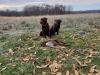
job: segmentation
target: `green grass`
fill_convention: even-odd
[[[97,65],[97,66],[100,70],[100,57],[96,56],[98,57],[94,57],[92,61],[93,64]]]
[[[0,65],[0,70],[1,75],[31,75],[33,74],[34,66],[35,65],[36,67],[36,65],[40,65],[44,64],[44,59],[48,58],[52,61],[57,59],[57,51],[53,48],[42,48],[41,45],[42,42],[41,39],[36,36],[37,34],[30,32],[31,33],[27,33],[20,36],[4,36],[0,38],[0,40],[3,44],[4,41],[5,44],[0,47],[3,49],[4,49],[3,54],[0,55],[0,63],[3,65]],[[56,39],[64,41],[67,45],[68,50],[69,49],[73,49],[76,50],[72,56],[72,57],[67,58],[65,61],[62,61],[63,65],[65,66],[64,69],[62,67],[62,72],[66,73],[63,71],[68,70],[72,70],[72,65],[76,63],[76,62],[73,58],[73,57],[77,56],[81,56],[79,57],[83,58],[85,57],[84,53],[82,56],[79,51],[78,53],[77,50],[79,49],[83,50],[89,48],[89,44],[92,43],[97,43],[95,44],[99,45],[99,42],[95,40],[95,41],[93,40],[92,42],[92,39],[96,39],[96,36],[98,36],[98,33],[94,34],[95,33],[91,34],[85,35],[85,37],[80,35],[77,31],[76,33],[73,31],[67,30],[67,33],[66,31],[62,31],[61,30],[60,35],[56,36],[55,35]],[[34,61],[28,60],[30,61],[25,62],[22,60],[20,59],[25,56],[29,55],[31,54],[37,58],[38,58],[38,59]],[[98,69],[100,68],[100,64],[99,63],[100,61],[98,56],[96,57],[94,57],[92,61],[92,64],[99,66]],[[15,54],[12,56],[13,55],[9,55],[8,50],[11,49],[13,50]],[[41,74],[43,70],[44,71],[49,72],[51,71],[47,68],[47,70],[45,69],[41,70],[40,73],[36,73],[39,74]],[[73,39],[73,35],[75,34],[76,35],[75,38],[77,39]],[[36,72],[40,72],[39,71],[39,69],[36,68]],[[82,69],[82,72],[86,72],[84,70],[86,69]],[[5,69],[2,72],[2,70],[4,67]],[[97,50],[98,52],[98,48],[94,48]],[[33,66],[33,62],[35,62],[35,64]],[[28,48],[30,48],[31,47],[30,51]],[[96,47],[98,47],[97,45]],[[77,67],[79,67],[78,65]],[[16,66],[13,66],[14,65]]]
[[[42,75],[43,72],[46,72],[46,75],[51,75],[50,72],[50,68],[48,67],[41,69],[40,69],[35,66],[40,66],[45,64],[44,61],[45,59],[49,58],[51,62],[55,60],[58,62],[62,62],[60,63],[64,65],[60,69],[63,74],[61,75],[65,75],[65,73],[68,69],[72,74],[73,72],[73,64],[75,64],[77,68],[77,70],[82,72],[83,73],[87,74],[89,71],[90,67],[92,67],[92,65],[97,65],[97,69],[100,70],[100,53],[99,55],[95,55],[89,59],[92,59],[92,61],[88,66],[83,68],[78,64],[74,58],[78,58],[81,62],[86,56],[86,54],[82,52],[92,50],[99,52],[98,53],[100,52],[100,32],[97,27],[96,29],[95,27],[95,23],[97,26],[100,22],[100,18],[92,18],[94,19],[88,18],[70,18],[70,19],[66,17],[67,18],[63,18],[62,16],[63,21],[61,29],[59,35],[54,36],[53,39],[56,39],[65,43],[66,43],[66,47],[65,49],[61,48],[62,49],[51,48],[41,47],[41,43],[48,39],[41,40],[41,37],[39,37],[38,33],[34,32],[35,30],[33,29],[38,28],[37,18],[36,21],[37,22],[31,20],[32,22],[32,23],[25,21],[19,22],[20,26],[16,27],[18,30],[22,29],[28,31],[25,33],[20,35],[16,35],[2,34],[2,36],[0,36],[0,75],[38,75]],[[73,52],[70,56],[66,57],[66,53],[69,54],[72,50]],[[9,50],[12,50],[14,53],[12,56],[9,52]],[[61,56],[61,58],[59,58],[57,57]],[[25,61],[24,61],[25,59],[29,59]],[[51,18],[49,21],[51,22]],[[33,59],[30,59],[31,58]],[[62,60],[63,59],[65,60]]]

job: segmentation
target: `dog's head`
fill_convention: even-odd
[[[47,19],[48,18],[44,17],[40,19],[40,23],[41,25],[45,25],[47,23]]]
[[[55,22],[55,24],[61,24],[62,20],[60,19],[56,19]]]

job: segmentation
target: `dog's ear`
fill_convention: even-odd
[[[54,20],[56,24],[57,22],[57,24],[62,22],[62,20],[60,19],[56,19]]]
[[[46,17],[42,18],[46,21],[47,21],[47,18]]]
[[[44,17],[40,19],[40,24],[45,24],[47,22],[47,18],[45,17]]]
[[[47,19],[48,18],[44,17],[40,19],[43,21],[47,21]]]
[[[58,21],[56,18],[54,21],[55,24],[59,22]]]

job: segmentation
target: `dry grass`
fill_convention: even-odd
[[[75,27],[75,26],[80,27],[84,26],[83,27],[85,26],[83,25],[88,26],[88,22],[93,21],[93,20],[96,21],[95,19],[99,20],[100,18],[100,14],[98,13],[94,13],[96,14],[92,13],[90,14],[77,14],[63,15],[58,15],[48,16],[50,15],[42,16],[37,16],[23,17],[0,17],[0,33],[8,33],[6,34],[13,32],[17,34],[16,32],[21,33],[25,32],[25,31],[29,30],[37,32],[39,32],[41,27],[39,23],[40,18],[43,17],[47,17],[48,19],[49,24],[52,25],[54,20],[54,19],[58,18],[62,19],[62,26],[60,27],[64,28]],[[25,25],[26,25],[29,24],[29,27],[25,27]],[[9,29],[9,27],[10,26],[13,28]],[[25,23],[23,26],[22,23],[25,22]]]

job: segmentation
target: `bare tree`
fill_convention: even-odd
[[[0,11],[0,15],[3,16],[26,16],[39,15],[48,15],[46,14],[51,15],[60,14],[58,15],[62,14],[66,14],[66,13],[70,14],[72,11],[72,7],[71,6],[67,6],[67,7],[63,5],[59,5],[57,4],[53,6],[54,5],[50,5],[44,4],[40,6],[32,5],[34,6],[25,6],[23,10],[21,11],[16,11],[18,10],[12,11],[7,9],[6,11]]]
[[[67,14],[71,14],[73,9],[74,8],[70,5],[69,4],[66,8],[66,12]]]

